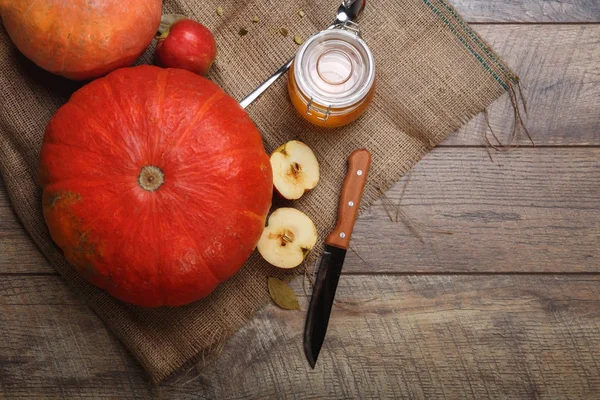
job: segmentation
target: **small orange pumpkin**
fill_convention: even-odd
[[[241,106],[213,82],[185,70],[141,66],[120,69],[83,87],[53,116],[46,130],[41,153],[39,177],[43,191],[43,212],[52,238],[63,251],[67,261],[90,281],[121,300],[143,306],[182,305],[207,296],[220,283],[235,274],[254,250],[263,230],[272,197],[272,170],[258,130]]]
[[[118,68],[131,65],[147,47],[156,33],[160,23],[162,6],[162,0],[40,0],[3,0],[0,4],[0,15],[11,40],[22,53],[40,67],[52,73],[76,80],[91,79],[105,74]]]

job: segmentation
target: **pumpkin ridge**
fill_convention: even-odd
[[[167,81],[169,73],[168,70],[162,69],[158,72],[157,81],[158,96],[157,100],[158,114],[158,119],[155,125],[155,129],[154,140],[152,151],[150,155],[150,159],[154,166],[156,164],[156,158],[158,146],[162,140],[161,129],[159,128],[162,124],[164,117],[164,104],[166,96],[167,86]]]
[[[207,262],[203,252],[202,252],[200,247],[195,236],[191,235],[184,224],[183,225],[183,220],[185,220],[185,217],[180,209],[176,208],[172,215],[176,218],[179,225],[187,236],[190,238],[194,245],[194,249],[204,264],[206,268],[210,273],[210,275],[214,278],[217,285],[223,281],[217,277],[211,268],[211,264]],[[176,200],[181,200],[178,194],[174,193],[169,193],[170,196]]]
[[[152,213],[155,204],[146,201],[142,206],[143,210],[138,214],[141,220],[146,221],[146,223],[139,223],[138,219],[134,218],[124,218],[119,224],[118,228],[121,234],[110,250],[112,255],[110,259],[116,264],[123,261],[121,258],[115,260],[115,255],[125,254],[128,248],[134,248],[139,251],[139,247],[133,245],[144,245],[138,239],[142,232],[151,230],[162,237],[162,232],[155,231],[157,218],[148,218]],[[129,283],[137,278],[141,279],[145,282],[151,283],[158,290],[158,271],[155,266],[162,262],[160,258],[161,250],[161,241],[156,241],[152,243],[160,248],[156,253],[157,257],[154,263],[145,263],[143,269],[137,268],[135,264],[120,264],[126,268],[127,273],[123,274],[122,272],[115,282],[112,276],[113,285],[105,288],[111,295],[118,296],[123,290],[123,285]],[[123,205],[113,210],[115,213],[123,209]],[[127,290],[129,295],[134,295],[131,291]],[[152,224],[151,228],[148,223]],[[154,266],[154,270],[150,269]],[[133,270],[130,265],[133,265]]]
[[[123,198],[130,194],[130,192],[137,188],[139,186],[135,185],[131,189],[124,191],[121,195],[106,203],[102,208],[97,211],[97,215],[84,225],[80,226],[84,230],[89,230],[93,228],[95,223],[96,223],[103,218],[105,213],[116,203],[120,202]],[[122,208],[122,205],[113,209],[113,213],[115,213]]]
[[[222,281],[218,279],[212,270],[211,271],[210,265],[206,260],[199,246],[195,236],[191,235],[183,222],[184,217],[180,209],[174,208],[175,212],[173,212],[173,216],[177,219],[177,222],[185,234],[185,235],[189,237],[194,245],[194,249],[199,258],[201,259],[204,265],[206,270],[208,270],[218,286]]]
[[[165,196],[169,196],[175,203],[184,204],[186,203],[186,200],[179,195],[179,194],[174,191],[168,189],[163,191],[163,195]],[[191,194],[197,194],[199,198],[205,195],[205,193],[195,192]],[[205,221],[205,225],[210,225],[210,221]],[[185,217],[180,211],[180,213],[185,220]],[[198,213],[197,217],[200,217],[200,213]]]
[[[207,269],[215,279],[218,285],[225,280],[218,277],[212,269],[214,267],[219,267],[219,264],[212,264],[207,261],[204,254],[203,249],[198,243],[195,236],[191,235],[183,223],[186,219],[186,217],[181,209],[177,208],[173,214],[179,224],[184,232],[192,241],[194,243],[194,247],[198,256],[204,263]],[[264,218],[249,210],[248,211],[238,212],[236,214],[236,218],[245,217],[244,220],[250,218],[254,221],[258,220],[260,223],[260,232],[264,228],[266,217]],[[181,197],[177,194],[173,193],[168,194],[176,201],[180,201]],[[258,241],[258,237],[253,245],[253,249]],[[251,251],[248,256],[253,252]]]
[[[92,124],[95,129],[95,133],[100,133],[104,139],[108,141],[112,145],[126,154],[124,154],[132,163],[132,165],[135,165],[136,161],[141,158],[139,154],[132,154],[131,149],[123,141],[121,146],[114,141],[112,137],[108,133],[100,122],[96,118],[93,112],[90,112],[83,107],[75,101],[74,102],[70,102],[65,105],[66,106],[70,104],[78,109],[86,115],[86,119]]]
[[[23,27],[24,22],[26,19],[27,15],[32,9],[39,0],[33,0],[21,17],[18,26],[18,34],[21,34]]]
[[[62,186],[69,187],[73,187],[73,185],[78,185],[79,187],[90,188],[100,187],[116,183],[125,185],[131,180],[128,178],[123,178],[122,180],[116,181],[112,178],[90,179],[84,179],[80,177],[57,180],[51,183],[44,185],[43,190],[61,190],[60,187]],[[85,183],[81,182],[85,181]]]
[[[157,240],[155,243],[157,247],[157,257],[155,265],[154,276],[156,280],[156,289],[162,296],[163,304],[168,304],[168,297],[166,291],[161,287],[160,278],[164,272],[165,257],[163,255],[163,251],[165,243],[164,240]],[[162,239],[165,231],[162,218],[157,218],[155,213],[152,219],[153,228],[158,236],[156,236]],[[151,212],[157,207],[158,197],[156,196],[152,196],[152,201],[149,206]]]
[[[241,212],[240,215],[246,216],[251,218],[256,219],[262,223],[264,225],[266,218],[264,218],[260,215],[252,211],[248,210],[245,210]]]
[[[185,166],[185,167],[178,170],[175,175],[177,178],[192,177],[198,174],[203,174],[200,176],[205,176],[208,170],[204,169],[201,171],[196,168],[200,166],[210,165],[214,159],[218,160],[223,159],[223,154],[214,155],[208,155],[203,157],[201,161],[191,164]],[[256,149],[252,149],[243,147],[239,147],[226,152],[226,155],[239,156],[247,154],[260,155],[260,152],[256,151]],[[215,171],[219,170],[215,168]],[[208,172],[211,173],[210,169]]]
[[[223,169],[223,168],[206,171],[191,170],[186,168],[184,173],[177,172],[174,177],[178,182],[178,187],[194,198],[206,198],[214,200],[206,204],[208,209],[213,209],[215,203],[220,203],[225,202],[242,206],[244,205],[244,201],[239,200],[232,203],[232,198],[237,196],[237,192],[232,192],[230,188],[225,188],[221,185],[213,183],[224,180],[231,182],[237,179],[246,179],[250,176],[260,174],[265,172],[259,166],[253,166],[251,172],[244,168],[232,174],[231,169]],[[265,164],[268,165],[268,160],[265,155]],[[255,152],[243,152],[249,155]],[[255,154],[260,157],[258,153]]]
[[[90,147],[82,147],[75,144],[69,144],[59,140],[62,139],[59,137],[54,140],[50,139],[49,135],[44,136],[44,145],[46,145],[62,147],[62,146],[75,148],[78,152],[83,153],[88,153],[102,158],[106,158],[108,162],[107,155],[102,153],[91,150]]]
[[[89,148],[85,149],[79,146],[69,144],[62,142],[44,140],[44,147],[47,148],[57,147],[52,149],[53,157],[59,157],[55,154],[60,154],[62,147],[73,148],[77,150],[78,155],[90,157],[92,155],[99,158],[101,162],[104,162],[113,166],[115,165],[111,159],[105,155],[91,150]],[[115,172],[124,178],[115,180],[111,177],[109,181],[126,184],[129,180],[130,171],[135,170],[131,167],[120,165],[118,165],[118,170],[117,168],[108,175],[114,176]],[[53,180],[50,184],[61,183],[68,180],[81,179],[79,178],[69,178],[64,180],[58,179]],[[107,179],[109,178],[101,178],[103,179]],[[105,180],[105,184],[108,182]]]
[[[152,14],[152,10],[149,4],[147,3],[149,2],[144,2],[146,3],[143,3],[146,7],[147,8],[150,15]]]
[[[204,182],[203,185],[204,188],[209,188],[211,194],[218,194],[221,198],[219,202],[220,203],[227,200],[230,196],[230,194],[226,192],[219,186],[211,182]],[[194,195],[198,198],[205,198],[210,196],[207,196],[207,191],[201,191],[194,188],[190,186],[184,185],[180,183],[179,188],[183,189],[188,193]]]
[[[207,113],[209,109],[219,101],[227,97],[226,96],[225,92],[219,88],[204,102],[204,103],[201,107],[191,123],[189,123],[188,127],[182,134],[177,141],[174,146],[165,153],[165,157],[171,152],[175,150],[180,146],[184,139],[188,136],[192,129],[203,116]]]
[[[67,40],[65,49],[64,50],[63,58],[61,64],[60,72],[61,74],[64,73],[65,67],[65,61],[72,41],[71,37],[73,32],[74,27],[72,27],[70,32],[67,36]]]
[[[123,135],[133,137],[143,142],[142,146],[133,144],[133,147],[123,139],[121,142],[123,147],[127,152],[133,163],[138,164],[142,160],[147,160],[152,165],[153,160],[152,159],[150,140],[146,137],[145,139],[139,134],[139,130],[135,129],[128,133],[128,135]],[[122,91],[121,84],[123,83],[115,82],[111,78],[116,75],[111,73],[105,77],[102,81],[104,89],[107,91],[107,97],[112,99],[122,111],[128,108],[127,99],[124,105],[123,99],[119,97],[118,93]],[[128,114],[127,117],[129,117],[133,120],[140,118],[140,116]],[[146,114],[141,118],[147,118]],[[112,143],[118,145],[117,141]],[[156,132],[152,135],[156,137]],[[147,162],[144,162],[145,166]]]

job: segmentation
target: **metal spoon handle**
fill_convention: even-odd
[[[244,109],[255,100],[269,87],[290,68],[292,64],[295,57],[292,57],[288,62],[279,69],[269,78],[260,85],[241,101],[240,104]]]
[[[239,103],[244,109],[260,96],[262,93],[284,74],[288,71],[292,64],[295,56],[279,69],[270,77],[260,85],[242,100]],[[341,22],[337,17],[334,21],[327,29],[331,29]]]

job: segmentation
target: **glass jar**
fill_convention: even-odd
[[[291,67],[288,80],[288,90],[291,102],[302,117],[314,124],[325,127],[339,127],[352,122],[362,115],[372,100],[375,87],[375,63],[372,53],[362,38],[356,24],[346,24],[318,33],[309,38],[300,48]]]

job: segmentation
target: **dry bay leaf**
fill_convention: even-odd
[[[280,307],[284,309],[291,310],[300,310],[299,302],[295,293],[288,284],[288,283],[280,279],[273,277],[268,277],[268,287],[270,295],[274,302]]]

